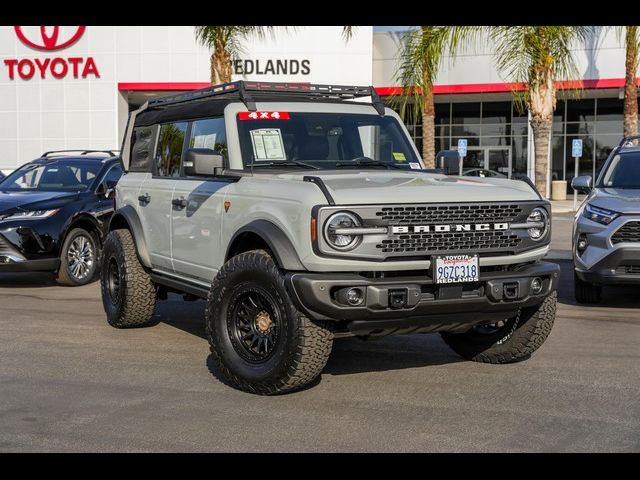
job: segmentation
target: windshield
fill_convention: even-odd
[[[45,164],[33,163],[25,165],[8,176],[0,185],[0,190],[6,192],[25,191],[52,191],[71,192],[87,190],[91,185],[100,171],[102,164],[98,161],[74,160],[53,160]]]
[[[629,189],[640,189],[640,152],[628,152],[630,153],[617,154],[610,163],[606,171],[600,186],[606,188]]]
[[[374,115],[331,113],[245,112],[238,115],[238,126],[242,155],[245,166],[286,166],[322,169],[348,168],[359,169],[370,167],[375,168],[421,169],[422,166],[409,140],[394,117]]]

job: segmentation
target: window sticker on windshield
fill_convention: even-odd
[[[404,153],[400,152],[393,152],[393,156],[396,161],[406,161],[406,157],[405,157]]]
[[[271,161],[286,160],[283,139],[280,129],[272,128],[270,129],[257,129],[251,131],[251,138],[253,147],[254,157],[256,161]]]
[[[194,138],[194,143],[193,148],[203,148],[215,150],[215,145],[217,134],[213,133],[214,134],[202,135],[196,135]]]
[[[416,162],[417,163],[411,162],[409,164],[411,169],[420,170],[421,168],[420,164]]]

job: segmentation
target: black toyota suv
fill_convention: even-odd
[[[99,151],[88,150],[47,152],[39,158],[20,167],[0,182],[0,272],[50,271],[56,273],[58,283],[74,286],[88,284],[96,275],[104,232],[113,212],[115,187],[123,172],[121,158],[112,151]]]

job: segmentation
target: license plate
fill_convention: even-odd
[[[475,282],[479,281],[479,276],[478,255],[449,255],[447,256],[438,256],[434,258],[433,265],[433,274],[434,282],[438,284]]]

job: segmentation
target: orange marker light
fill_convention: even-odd
[[[317,239],[317,222],[316,218],[312,217],[311,220],[311,238],[314,243]]]

